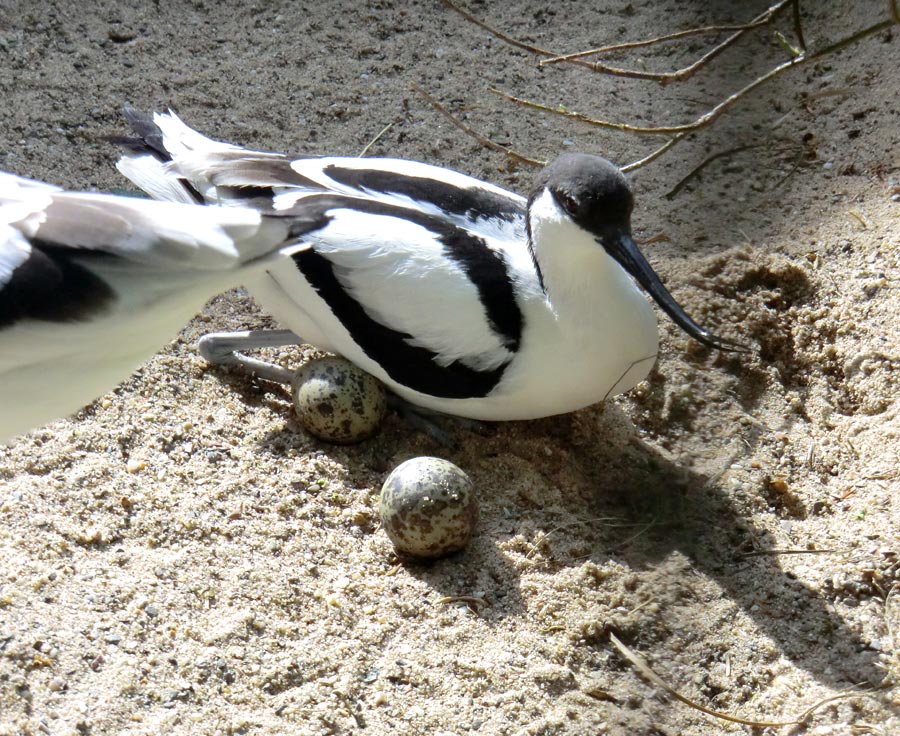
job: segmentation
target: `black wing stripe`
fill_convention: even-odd
[[[445,254],[459,265],[476,288],[487,319],[493,330],[508,349],[516,351],[520,344],[523,327],[523,315],[516,299],[513,283],[502,255],[488,248],[483,239],[439,217],[426,214],[414,209],[348,196],[328,194],[305,197],[290,209],[278,213],[298,216],[311,225],[305,232],[311,232],[326,224],[325,212],[331,209],[344,208],[366,213],[404,219],[420,226],[435,234],[443,245]],[[293,235],[302,237],[302,228],[292,228]]]
[[[512,222],[524,217],[524,208],[512,198],[503,196],[489,189],[465,188],[435,179],[406,175],[397,172],[374,169],[342,167],[334,164],[325,167],[324,172],[331,179],[343,185],[359,190],[366,190],[378,193],[404,195],[414,200],[433,204],[446,213],[462,216],[473,221],[484,218]]]
[[[84,321],[108,308],[117,298],[115,293],[106,282],[90,270],[71,258],[72,250],[57,248],[32,241],[32,251],[28,258],[14,270],[11,277],[0,291],[0,328],[7,327],[24,320],[35,320],[51,322],[73,322]],[[102,253],[92,257],[110,257]]]
[[[489,371],[478,371],[456,361],[444,367],[436,362],[437,355],[427,349],[409,344],[411,335],[390,328],[370,318],[362,305],[343,289],[334,272],[333,264],[324,256],[311,250],[294,254],[293,259],[302,274],[328,305],[366,355],[379,364],[394,381],[416,391],[441,398],[468,398],[483,397],[490,393],[501,379],[507,364]]]

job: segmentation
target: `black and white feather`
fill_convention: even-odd
[[[175,335],[212,295],[239,284],[269,257],[277,257],[277,248],[294,242],[287,219],[269,216],[251,208],[218,208],[69,191],[0,172],[0,442],[76,410],[114,386]]]
[[[173,112],[148,114],[129,109],[125,113],[136,136],[119,140],[129,149],[117,165],[124,175],[153,196],[180,202],[201,201],[218,208],[243,207],[298,220],[291,231],[305,247],[268,265],[245,283],[261,305],[289,330],[281,332],[282,342],[306,342],[344,356],[385,382],[399,396],[432,410],[486,420],[533,418],[572,411],[633,387],[645,377],[656,359],[658,335],[655,316],[639,283],[675,321],[697,339],[716,348],[733,349],[735,344],[714,336],[692,321],[667,291],[630,237],[631,191],[619,170],[601,157],[579,154],[564,155],[543,171],[529,199],[457,172],[412,161],[332,157],[295,159],[276,153],[252,151],[210,139],[185,125]],[[201,347],[213,359],[254,364],[239,351],[278,341],[256,333],[210,336]]]

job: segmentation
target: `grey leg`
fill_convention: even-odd
[[[211,363],[219,365],[237,365],[264,379],[280,383],[290,384],[293,373],[289,370],[265,361],[248,357],[240,351],[302,344],[302,339],[290,330],[253,330],[225,333],[209,333],[200,338],[198,345],[200,354]]]
[[[457,444],[441,422],[451,422],[469,431],[484,435],[489,433],[488,424],[480,421],[447,414],[413,404],[398,396],[388,392],[388,406],[392,409],[412,426],[428,435],[439,444],[445,448],[453,450],[457,449]]]

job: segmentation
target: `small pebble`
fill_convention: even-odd
[[[379,511],[384,529],[400,556],[416,558],[438,558],[463,549],[472,537],[478,518],[478,509],[472,482],[464,471],[446,460],[432,457],[418,457],[405,462],[393,470],[383,485],[380,498]]]
[[[380,426],[387,409],[385,390],[379,381],[347,360],[337,357],[327,357],[311,361],[302,366],[295,372],[292,382],[292,393],[295,411],[301,423],[309,433],[322,440],[340,444],[350,444],[362,441],[373,435]]]

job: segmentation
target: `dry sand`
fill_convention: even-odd
[[[682,303],[703,323],[760,345],[757,356],[721,355],[699,348],[662,319],[662,357],[650,380],[627,396],[568,416],[491,426],[485,436],[451,426],[460,449],[449,452],[393,416],[378,437],[353,448],[327,446],[297,428],[286,392],[207,367],[193,346],[202,332],[269,325],[243,292],[217,297],[172,343],[121,386],[70,420],[58,421],[0,449],[0,734],[684,734],[749,733],[668,698],[613,649],[609,631],[647,658],[674,688],[710,707],[753,719],[789,720],[817,701],[859,684],[882,689],[821,707],[804,726],[769,733],[900,733],[897,679],[900,602],[888,596],[898,575],[900,385],[900,202],[900,57],[896,30],[786,75],[739,105],[715,126],[634,175],[639,236],[667,235],[644,250]],[[650,150],[652,142],[517,108],[487,92],[490,86],[619,121],[681,123],[785,57],[763,32],[746,41],[688,84],[667,86],[598,76],[570,67],[538,69],[535,57],[492,38],[434,0],[344,3],[159,1],[135,10],[112,2],[0,3],[0,168],[79,189],[122,187],[105,135],[123,132],[117,111],[124,102],[156,109],[172,104],[200,131],[247,146],[309,154],[356,154],[390,123],[369,154],[407,157],[453,167],[526,193],[532,175],[460,133],[410,89],[417,82],[494,139],[543,158],[565,149],[603,152],[622,164]],[[469,471],[479,488],[482,523],[468,551],[429,566],[397,565],[374,512],[380,483],[392,466],[419,454],[441,454]],[[710,23],[743,21],[766,3],[685,2],[472,2],[467,7],[486,20],[543,47],[568,51]],[[807,42],[814,48],[886,15],[884,1],[805,3]],[[616,62],[669,70],[707,46],[698,41],[630,52]],[[709,154],[747,144],[762,145],[717,161],[672,200],[663,195]],[[296,366],[306,353],[290,349],[277,358]],[[458,595],[480,598],[484,603],[445,602]]]

